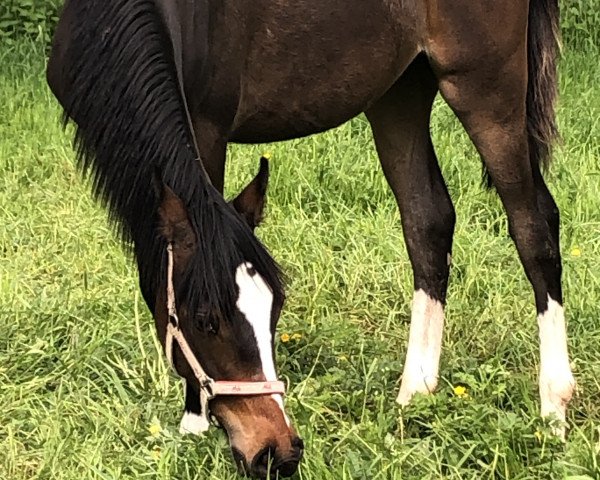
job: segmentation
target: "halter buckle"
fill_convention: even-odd
[[[168,321],[173,327],[178,329],[179,327],[179,321],[177,315],[176,315],[169,313],[168,317]]]
[[[211,378],[207,378],[200,382],[199,380],[199,382],[200,390],[205,392],[207,399],[210,400],[216,397],[215,392],[214,394],[215,389],[214,388],[216,382]]]

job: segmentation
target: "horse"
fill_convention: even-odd
[[[558,135],[555,118],[559,32],[559,0],[506,1],[426,0],[67,0],[55,31],[47,72],[48,84],[76,128],[77,155],[137,262],[142,294],[152,314],[167,356],[187,384],[182,430],[200,434],[212,418],[226,429],[236,463],[244,471],[260,478],[292,475],[298,468],[304,446],[284,410],[282,384],[277,380],[272,339],[285,297],[280,269],[246,221],[257,213],[240,214],[222,198],[227,144],[280,141],[320,133],[363,113],[369,121],[384,174],[396,198],[413,273],[414,289],[408,347],[397,402],[406,406],[415,394],[434,392],[437,382],[456,213],[439,167],[429,131],[431,107],[438,91],[459,119],[480,154],[488,182],[497,191],[508,216],[509,232],[533,289],[539,327],[541,415],[557,419],[556,432],[564,437],[566,410],[576,385],[569,365],[562,295],[559,241],[559,210],[542,177]]]

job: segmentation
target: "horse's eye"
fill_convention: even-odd
[[[213,313],[204,308],[200,308],[196,313],[195,318],[195,326],[200,330],[210,335],[217,335],[219,331],[219,317]]]
[[[211,322],[210,321],[207,327],[207,332],[212,335],[216,335],[218,334],[218,330],[217,326]]]

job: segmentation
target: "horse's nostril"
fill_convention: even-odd
[[[304,444],[303,440],[299,437],[295,437],[292,441],[291,444],[293,448],[297,454],[301,455],[304,449]]]
[[[294,437],[291,442],[292,451],[283,457],[276,447],[271,445],[264,448],[256,454],[252,462],[252,474],[260,478],[266,478],[270,475],[272,477],[288,477],[293,475],[296,471],[303,455],[304,443],[299,437]]]
[[[245,458],[241,451],[234,447],[232,447],[232,453],[236,466],[240,472],[241,473],[245,473],[247,468],[247,464],[246,463]]]
[[[269,470],[269,465],[275,462],[275,458],[276,448],[271,446],[267,446],[257,453],[252,463],[253,471],[261,475],[266,475]]]
[[[279,476],[284,477],[289,477],[293,475],[296,471],[299,463],[299,459],[293,459],[295,460],[290,460],[283,463],[277,466],[276,470]]]

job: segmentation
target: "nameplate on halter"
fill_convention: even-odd
[[[241,396],[246,395],[254,395],[285,394],[285,385],[282,381],[250,382],[220,381],[216,381],[212,386],[212,392],[214,396],[229,395],[237,395]]]

